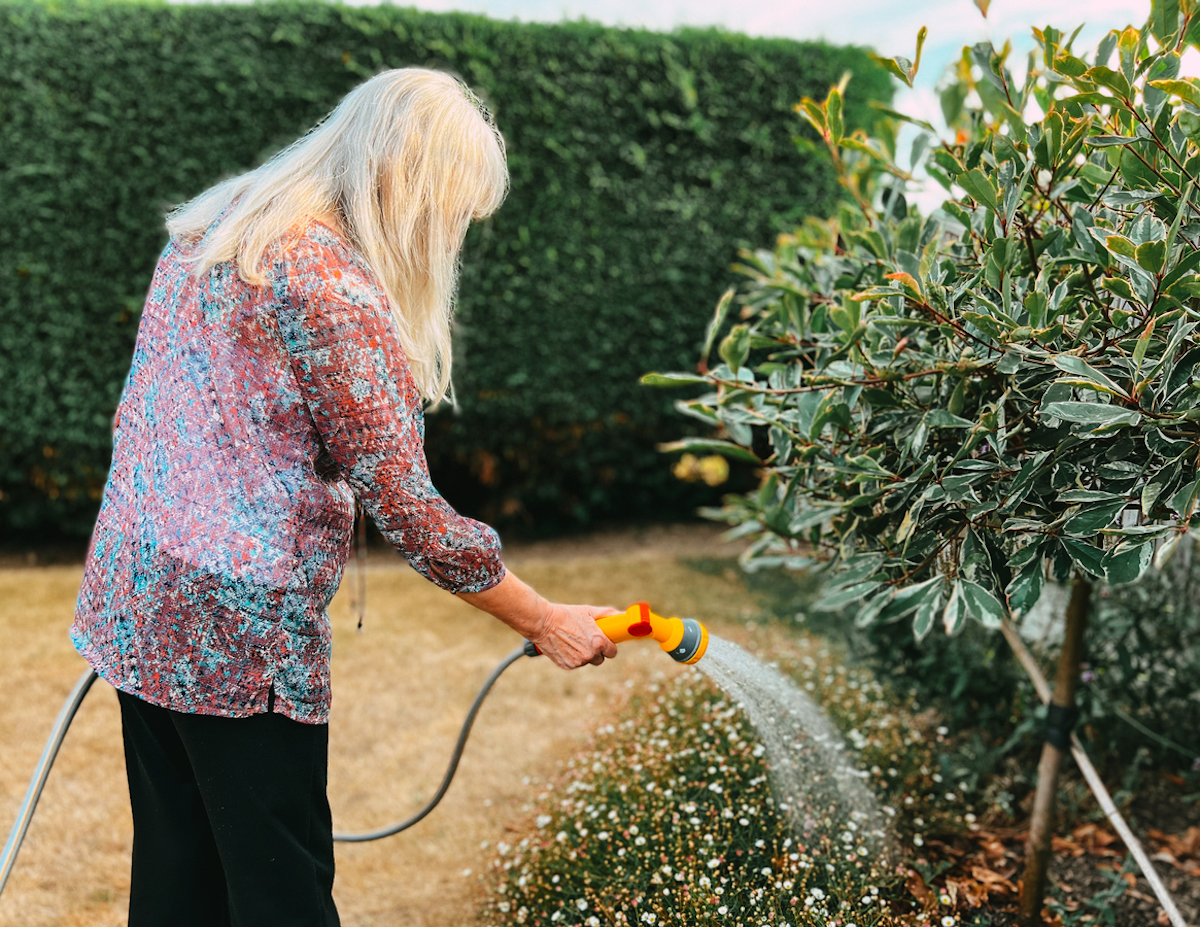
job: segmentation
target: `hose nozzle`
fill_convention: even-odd
[[[624,613],[599,617],[596,621],[601,630],[615,643],[644,638],[656,640],[662,649],[678,662],[686,664],[694,664],[704,656],[708,643],[708,634],[704,625],[694,619],[666,618],[653,613],[646,602],[638,602],[629,607]]]
[[[695,619],[665,618],[651,612],[648,603],[640,602],[629,607],[626,612],[597,618],[596,623],[606,636],[615,643],[645,638],[657,641],[662,649],[678,662],[686,664],[695,664],[704,656],[708,645],[708,632],[704,625]],[[524,653],[531,657],[540,655],[541,651],[532,641],[525,641]]]

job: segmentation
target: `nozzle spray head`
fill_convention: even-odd
[[[681,622],[683,629],[683,636],[679,644],[673,649],[669,651],[670,656],[679,663],[692,664],[700,660],[705,654],[708,642],[708,635],[705,626],[696,620],[689,618],[687,619],[672,619]]]

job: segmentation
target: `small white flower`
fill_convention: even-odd
[[[728,906],[722,905],[718,908],[718,912],[720,915],[724,915],[728,913]]]
[[[913,838],[913,842],[915,846],[920,847],[924,845],[924,839],[919,835],[915,835]]]
[[[952,916],[943,916],[940,922],[941,927],[955,927],[957,920]]]
[[[552,819],[550,815],[543,815],[538,816],[536,819],[536,824],[538,828],[543,828],[550,823]]]
[[[472,868],[467,868],[462,871],[462,877],[469,877],[472,873]]]
[[[639,835],[635,838],[634,842],[636,846],[643,846],[646,842],[645,838]]]
[[[568,834],[564,831],[559,831],[556,836],[556,840],[561,843],[566,842],[568,838]]]
[[[588,903],[586,899],[581,898],[576,900],[576,906],[580,912],[587,910],[588,906]]]

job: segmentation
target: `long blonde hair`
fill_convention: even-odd
[[[469,220],[489,216],[504,201],[508,180],[504,143],[485,108],[464,84],[445,74],[422,68],[386,70],[352,90],[325,120],[259,168],[220,183],[172,212],[166,221],[171,237],[197,245],[190,253],[198,275],[223,262],[236,259],[240,277],[253,286],[267,283],[261,259],[269,246],[313,218],[334,217],[353,246],[377,275],[392,305],[402,344],[423,397],[437,403],[451,387],[451,330],[460,250]]]

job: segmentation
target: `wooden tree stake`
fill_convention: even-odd
[[[1038,784],[1031,818],[1025,866],[1019,904],[1019,923],[1024,927],[1036,927],[1042,923],[1041,913],[1047,885],[1058,775],[1065,750],[1047,741],[1044,745],[1038,769]],[[1092,586],[1085,577],[1077,577],[1074,583],[1066,617],[1065,639],[1058,663],[1055,687],[1050,705],[1070,710],[1075,707],[1075,694],[1079,678],[1084,636]]]

